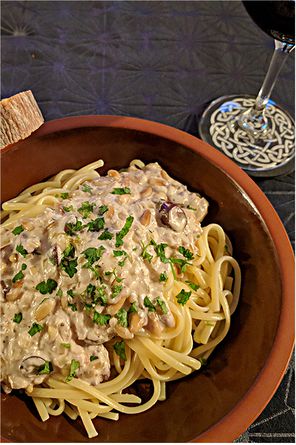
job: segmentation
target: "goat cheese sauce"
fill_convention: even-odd
[[[186,186],[173,179],[156,163],[151,163],[141,169],[132,166],[120,173],[111,169],[104,177],[82,183],[75,191],[61,193],[58,206],[46,210],[34,218],[24,218],[18,221],[14,229],[3,228],[2,235],[5,241],[1,251],[1,380],[5,392],[40,384],[52,373],[56,372],[67,376],[71,371],[71,363],[79,363],[74,375],[93,385],[97,385],[110,377],[110,345],[106,343],[113,339],[128,339],[146,330],[157,336],[166,328],[173,327],[175,322],[169,307],[163,296],[163,289],[168,275],[177,267],[186,266],[198,253],[195,241],[202,231],[200,222],[207,212],[208,202],[197,194],[188,191]]]

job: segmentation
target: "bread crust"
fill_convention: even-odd
[[[30,90],[16,94],[10,98],[6,98],[0,101],[1,126],[0,137],[0,150],[7,146],[27,137],[44,123],[44,119],[31,90]]]

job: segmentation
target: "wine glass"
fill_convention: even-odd
[[[270,99],[271,94],[281,69],[295,45],[295,1],[242,1],[245,7],[251,17],[260,28],[275,39],[275,50],[262,86],[256,98],[249,95],[234,95],[224,96],[212,101],[203,114],[199,123],[199,132],[202,139],[221,151],[229,157],[248,173],[253,176],[274,176],[288,173],[293,170],[295,153],[294,138],[294,121],[287,111]]]

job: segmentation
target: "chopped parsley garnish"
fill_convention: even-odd
[[[69,212],[74,210],[73,206],[71,204],[70,206],[66,207],[68,206],[64,206],[62,207],[65,212]]]
[[[178,250],[186,259],[191,260],[192,260],[194,256],[193,257],[193,253],[189,250],[182,246],[179,246]]]
[[[111,240],[113,236],[113,234],[107,229],[106,228],[98,238],[100,240]]]
[[[118,296],[121,291],[122,291],[123,287],[122,285],[115,285],[112,289],[111,299],[112,298],[114,298]]]
[[[198,209],[192,207],[189,205],[188,204],[187,209],[195,211]]]
[[[91,362],[98,359],[98,356],[92,355],[91,354],[90,359]]]
[[[16,227],[15,227],[13,231],[12,232],[14,235],[18,235],[24,231],[24,227],[21,225]]]
[[[76,235],[76,232],[80,231],[83,227],[82,221],[78,220],[76,220],[76,223],[66,223],[64,229],[64,231],[70,236],[72,236]]]
[[[67,295],[68,295],[73,298],[75,296],[73,290],[71,289],[67,291]]]
[[[153,255],[151,255],[148,251],[147,253],[147,248],[151,245],[150,241],[146,246],[142,243],[142,247],[143,249],[141,255],[141,256],[145,261],[145,259],[149,261],[147,262],[151,262],[151,261],[153,257]]]
[[[117,318],[120,325],[124,327],[127,327],[128,325],[128,315],[127,311],[123,308],[122,308],[117,312],[116,317]]]
[[[69,245],[64,251],[63,253],[63,257],[61,261],[61,267],[68,275],[71,279],[77,272],[77,258],[74,258],[75,254],[75,248],[73,245]]]
[[[105,289],[107,288],[103,285],[97,289],[97,296],[95,298],[94,302],[96,303],[100,301],[101,304],[105,306],[107,303],[107,299]]]
[[[97,232],[104,228],[105,222],[104,218],[103,217],[99,217],[94,220],[93,220],[87,224],[88,230],[88,231],[93,232]]]
[[[15,314],[13,318],[13,321],[18,324],[21,322],[23,317],[21,312],[20,312],[16,314]]]
[[[68,349],[70,349],[70,343],[61,343],[60,345],[65,348]]]
[[[157,297],[156,301],[161,310],[162,310],[163,314],[167,314],[168,312],[167,306],[166,305],[164,301],[159,297]]]
[[[61,288],[59,288],[56,294],[56,295],[60,297],[63,296],[63,290],[62,292]]]
[[[89,185],[85,184],[83,184],[82,189],[82,191],[88,193],[92,194],[92,189]]]
[[[200,286],[192,282],[187,280],[188,281],[184,281],[189,285],[189,287],[195,291],[199,289]]]
[[[93,299],[95,295],[96,288],[93,284],[89,283],[86,289],[86,291],[87,295]]]
[[[144,306],[148,308],[148,312],[155,312],[156,310],[155,306],[152,303],[148,297],[146,296],[144,299]]]
[[[87,260],[87,263],[86,263],[81,267],[86,268],[91,268],[92,265],[101,258],[103,253],[106,249],[102,246],[98,247],[100,248],[91,247],[82,252]]]
[[[21,270],[12,278],[12,282],[14,283],[23,279],[24,277],[24,275],[22,271],[26,269],[27,267],[27,265],[23,263],[21,267]]]
[[[94,311],[93,320],[93,322],[97,324],[102,326],[107,324],[111,317],[110,315],[106,314],[101,314],[96,311]]]
[[[113,250],[113,255],[116,257],[124,255],[127,255],[126,251],[120,250]]]
[[[165,273],[161,273],[159,279],[160,282],[166,282],[168,278],[166,273],[164,272]]]
[[[120,278],[117,276],[117,272],[116,269],[113,269],[113,271],[107,271],[105,272],[105,276],[110,276],[114,274],[115,281],[116,280],[119,284],[123,279],[124,278]]]
[[[115,245],[117,248],[123,245],[123,238],[126,236],[130,229],[133,223],[134,219],[134,217],[132,216],[128,216],[126,219],[126,221],[123,227],[120,231],[120,232],[116,234],[116,241]]]
[[[28,332],[30,336],[33,336],[39,332],[43,330],[43,326],[39,324],[35,323],[33,323],[33,324],[29,330]]]
[[[76,312],[77,311],[77,307],[76,304],[72,303],[69,303],[68,301],[68,307],[70,307],[73,312]]]
[[[131,192],[130,188],[126,187],[122,188],[114,188],[112,192],[110,193],[118,195],[131,194]]]
[[[187,292],[186,292],[183,288],[177,296],[176,296],[178,304],[185,305],[189,299],[191,295],[191,291]]]
[[[69,197],[69,193],[67,192],[62,192],[61,194],[61,198],[64,199],[68,199]]]
[[[53,371],[53,367],[51,362],[49,361],[45,361],[45,363],[38,368],[37,373],[39,375],[45,374],[49,374]]]
[[[187,261],[182,259],[176,258],[170,258],[170,260],[168,260],[172,263],[170,264],[176,264],[180,266],[181,270],[181,272],[185,272],[186,271],[186,267],[187,265],[191,265],[192,264]]]
[[[128,313],[137,313],[138,311],[138,310],[137,306],[135,302],[133,302],[130,307],[128,311]]]
[[[83,202],[81,206],[78,210],[78,212],[84,217],[82,218],[87,218],[90,214],[91,213],[92,213],[95,206],[95,204],[92,204],[87,201],[85,202]]]
[[[100,216],[101,216],[108,211],[108,206],[105,205],[101,205],[98,210],[99,210],[98,213]]]
[[[44,281],[40,282],[36,287],[36,291],[37,290],[42,294],[44,295],[48,293],[51,294],[57,287],[57,282],[54,280],[49,278],[46,282]]]
[[[28,253],[26,249],[24,249],[24,247],[20,244],[16,246],[16,251],[22,255],[23,257],[27,257],[26,256]]]
[[[170,260],[165,256],[165,249],[168,245],[164,243],[156,244],[157,243],[153,240],[151,240],[151,243],[154,247],[154,249],[157,255],[163,263],[169,263]]]
[[[67,383],[68,382],[72,380],[72,378],[76,377],[76,373],[77,371],[80,367],[80,362],[75,360],[76,359],[72,359],[71,361],[70,370],[68,377],[66,379]]]
[[[66,248],[63,253],[63,256],[68,257],[74,258],[75,256],[75,247],[71,244],[69,244]]]
[[[122,340],[123,341],[117,342],[115,343],[113,347],[116,353],[122,360],[126,361],[125,344],[126,343]]]

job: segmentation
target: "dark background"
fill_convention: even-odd
[[[254,24],[239,1],[19,1],[2,1],[2,97],[7,97],[28,89],[32,90],[46,120],[80,114],[112,114],[134,116],[165,123],[197,135],[197,122],[207,103],[213,99],[225,94],[256,94],[262,83],[273,49],[273,41]],[[294,442],[294,361],[292,361],[278,390],[270,403],[260,416],[237,441],[243,442]],[[294,243],[294,174],[271,179],[255,180],[275,207],[285,226],[292,243]],[[283,69],[271,97],[294,114],[294,53]]]

